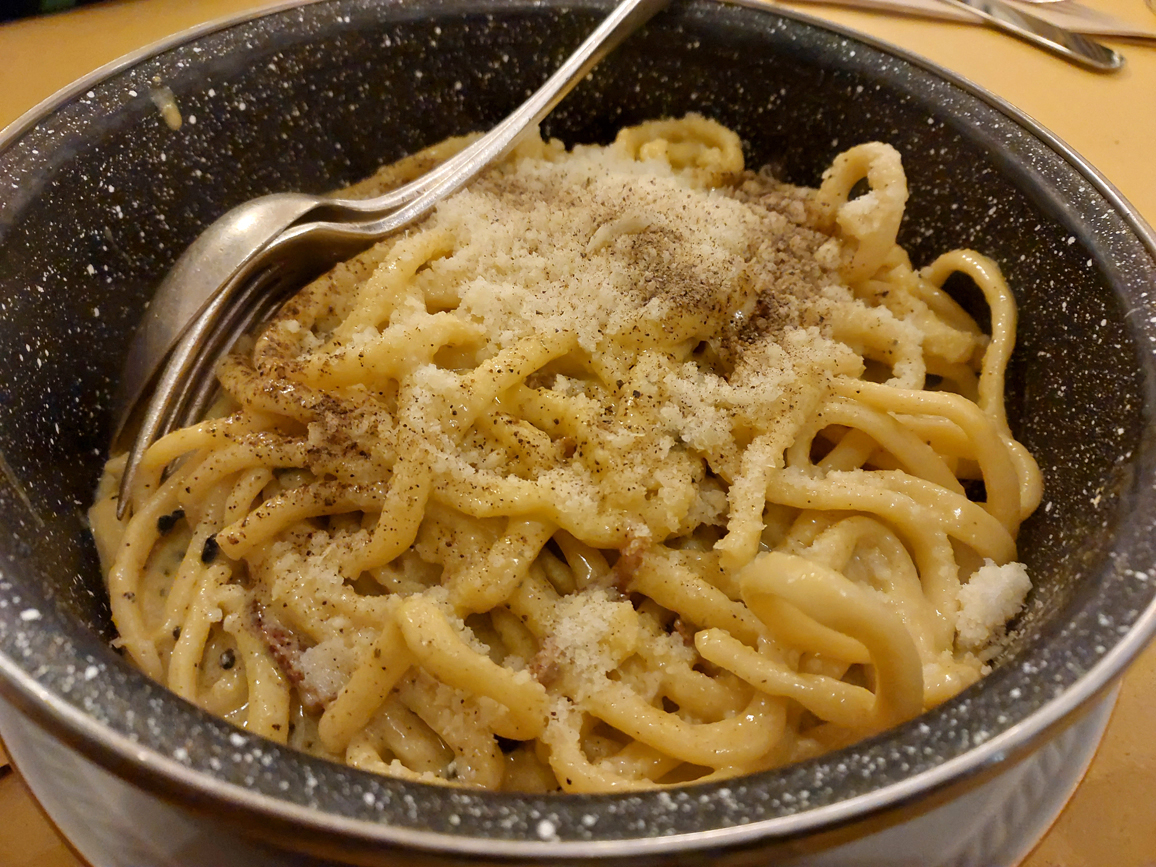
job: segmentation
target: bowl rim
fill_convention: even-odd
[[[621,856],[639,857],[700,850],[738,847],[774,840],[791,839],[876,820],[879,816],[960,783],[971,785],[1019,759],[1078,716],[1079,712],[1114,686],[1128,665],[1156,635],[1156,603],[1153,599],[1118,642],[1069,687],[1016,724],[963,753],[911,777],[832,804],[742,825],[661,836],[591,840],[549,840],[452,836],[443,832],[370,822],[324,812],[241,787],[188,766],[94,720],[46,688],[6,655],[0,652],[0,692],[54,736],[74,746],[109,771],[165,797],[227,802],[232,808],[314,833],[341,833],[351,839],[437,853],[504,858],[596,859]],[[875,37],[792,8],[768,4],[762,0],[725,0],[725,4],[801,23],[865,45],[929,73],[995,109],[1042,142],[1107,201],[1156,261],[1156,232],[1108,179],[1058,136],[1012,104],[974,82],[911,51]],[[0,154],[59,109],[109,79],[163,53],[221,31],[300,8],[324,5],[332,0],[281,0],[268,6],[225,16],[173,33],[103,65],[52,94],[0,130]],[[609,0],[570,0],[573,7],[604,8]],[[654,792],[630,793],[636,799]]]

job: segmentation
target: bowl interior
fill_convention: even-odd
[[[370,174],[378,165],[455,133],[488,128],[521,100],[591,30],[607,3],[335,0],[302,6],[200,35],[89,82],[42,117],[10,130],[0,153],[0,352],[6,372],[0,388],[0,682],[24,708],[110,762],[132,741],[147,753],[136,772],[158,785],[187,790],[226,784],[248,789],[258,801],[316,810],[310,822],[341,815],[366,835],[401,828],[469,837],[536,841],[541,816],[562,840],[632,838],[640,814],[650,837],[687,833],[799,817],[935,769],[1061,701],[1146,616],[1156,584],[1153,562],[1153,318],[1146,293],[1156,282],[1153,239],[1088,170],[998,104],[905,58],[791,15],[706,2],[677,3],[619,49],[549,118],[544,131],[569,142],[609,140],[621,125],[696,110],[738,130],[752,167],[768,164],[786,181],[814,185],[834,154],[858,142],[881,138],[902,151],[911,194],[901,238],[918,266],[951,247],[972,247],[999,261],[1020,303],[1020,332],[1008,386],[1013,429],[1038,458],[1047,480],[1043,506],[1023,528],[1019,550],[1037,585],[998,668],[986,681],[922,718],[857,747],[786,769],[666,796],[541,798],[471,795],[381,779],[292,754],[209,719],[132,671],[107,645],[113,630],[85,517],[110,435],[110,402],[130,334],[159,278],[204,225],[231,206],[266,191],[330,189]],[[149,756],[173,756],[191,772],[178,783]],[[169,92],[183,121],[171,129],[156,104]],[[963,302],[977,308],[969,286],[958,285]]]

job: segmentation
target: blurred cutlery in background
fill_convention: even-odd
[[[1089,7],[1075,0],[1006,0],[1008,5],[1027,12],[1054,25],[1088,35],[1126,38],[1133,41],[1156,42],[1156,24],[1137,24]],[[815,3],[873,10],[912,16],[980,23],[980,16],[973,10],[960,8],[938,0],[797,0],[802,5]],[[1151,5],[1156,0],[1145,0]]]
[[[1051,23],[1038,16],[1020,10],[1001,0],[940,0],[944,3],[973,11],[995,28],[1017,37],[1058,55],[1065,59],[1090,69],[1103,72],[1115,71],[1123,67],[1124,59],[1122,55],[1085,35]]]

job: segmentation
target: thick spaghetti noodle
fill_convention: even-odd
[[[93,515],[121,645],[145,672],[196,704],[264,736],[387,775],[497,789],[597,791],[711,779],[779,765],[848,743],[917,715],[980,677],[986,649],[1023,602],[1027,578],[1014,559],[1016,530],[1041,497],[1035,462],[1009,431],[1003,405],[1004,373],[1014,340],[1015,306],[995,264],[972,251],[951,251],[917,272],[896,242],[907,186],[894,149],[865,143],[837,157],[818,190],[794,188],[745,170],[735,134],[693,115],[626,129],[605,149],[532,141],[410,233],[386,241],[302,290],[257,339],[221,364],[222,401],[214,417],[163,438],[148,451],[135,515],[117,523],[112,495],[123,459],[111,459]],[[957,270],[973,278],[992,309],[989,336],[940,287]],[[414,175],[460,144],[452,141],[383,172],[377,187]]]

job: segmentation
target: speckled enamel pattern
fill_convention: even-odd
[[[1008,383],[1013,428],[1041,461],[1047,483],[1043,505],[1021,532],[1020,553],[1038,583],[1008,649],[988,679],[919,719],[853,748],[777,771],[715,784],[636,795],[521,797],[430,787],[381,778],[295,754],[202,714],[134,671],[109,647],[113,631],[84,517],[110,434],[110,402],[129,335],[160,275],[206,223],[233,204],[275,189],[323,191],[368,175],[378,164],[454,133],[487,128],[530,92],[590,30],[609,3],[336,0],[302,5],[200,35],[94,80],[42,116],[13,127],[0,145],[0,569],[0,691],[43,725],[140,785],[195,800],[262,833],[372,862],[419,849],[454,857],[660,859],[676,852],[744,859],[807,834],[919,799],[1018,755],[1110,683],[1156,625],[1156,453],[1151,424],[1156,395],[1156,239],[1092,169],[996,99],[912,60],[793,15],[711,2],[678,2],[620,48],[549,118],[544,131],[569,141],[605,141],[623,124],[694,110],[716,118],[741,133],[750,166],[768,164],[785,180],[812,185],[835,153],[863,140],[886,139],[902,151],[912,193],[901,239],[919,265],[953,246],[973,246],[999,261],[1021,304],[1020,336]],[[182,122],[172,130],[158,106],[168,88]],[[954,287],[973,310],[977,302],[964,285]]]

